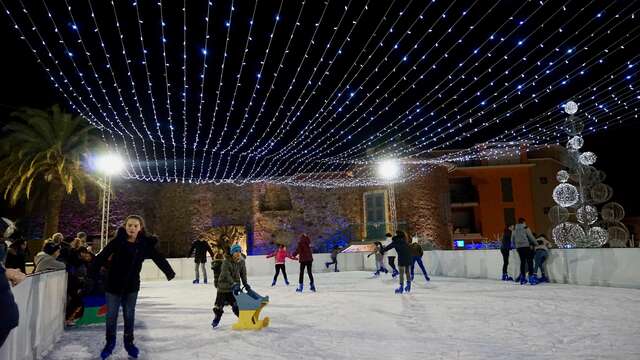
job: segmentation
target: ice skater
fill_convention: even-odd
[[[197,239],[192,242],[192,244],[187,256],[188,259],[195,252],[194,258],[195,268],[195,280],[191,283],[195,284],[199,284],[199,269],[201,269],[203,273],[203,281],[206,285],[208,281],[206,269],[207,252],[211,255],[212,261],[214,257],[214,254],[212,250],[207,241],[201,239]]]
[[[398,254],[399,276],[400,287],[394,291],[400,295],[404,292],[410,292],[411,288],[410,266],[412,262],[411,253],[405,234],[403,231],[398,230],[393,238],[391,243],[383,248],[383,254],[394,248]],[[404,279],[406,275],[407,280],[407,284],[404,288]]]
[[[376,265],[376,270],[374,274],[374,276],[379,276],[381,272],[388,273],[388,271],[384,265],[384,259],[383,255],[382,250],[383,247],[381,242],[377,241],[375,243],[374,241],[375,249],[375,250],[371,252],[371,253],[367,255],[367,258],[371,256],[371,255],[375,255]]]
[[[175,273],[166,259],[156,248],[157,238],[146,233],[143,218],[136,215],[130,215],[125,219],[124,226],[118,229],[115,236],[95,258],[90,271],[97,278],[100,268],[106,264],[109,258],[111,259],[107,272],[106,293],[107,316],[106,325],[106,343],[101,353],[101,358],[105,359],[111,355],[115,347],[116,342],[117,320],[119,309],[122,305],[124,321],[124,346],[129,356],[137,359],[140,350],[134,345],[134,326],[135,308],[140,286],[140,273],[145,259],[152,259],[169,280],[175,278]]]
[[[300,264],[299,281],[299,286],[296,290],[296,292],[303,292],[303,282],[305,267],[307,270],[308,275],[310,282],[310,290],[314,292],[316,291],[312,270],[313,257],[311,248],[310,247],[310,238],[306,234],[302,234],[299,239],[297,247],[292,256],[297,256]]]
[[[285,262],[287,257],[293,260],[299,260],[293,256],[288,253],[285,245],[279,244],[277,250],[270,254],[266,256],[268,258],[275,257],[275,274],[271,286],[275,286],[279,275],[280,271],[282,271],[283,277],[286,285],[288,286],[289,284],[286,271]]]
[[[520,218],[512,233],[511,237],[520,258],[520,276],[517,278],[522,286],[528,282],[532,285],[536,285],[537,283],[533,275],[533,248],[536,244],[535,239],[531,231],[527,226],[524,218]],[[527,282],[527,272],[529,274],[529,278]]]
[[[541,271],[542,276],[538,279],[536,278],[538,283],[542,283],[549,282],[544,269],[544,264],[549,255],[549,251],[551,244],[544,235],[537,236],[536,242],[534,258],[534,265],[533,276],[537,277],[538,269]]]
[[[235,296],[241,291],[240,284],[241,282],[247,292],[252,290],[247,282],[245,262],[241,254],[241,246],[237,244],[233,244],[230,248],[230,256],[226,257],[222,263],[220,276],[217,287],[217,293],[213,310],[215,315],[211,324],[213,328],[217,327],[224,312],[223,308],[227,305],[231,306],[234,314],[239,318],[239,311]]]
[[[332,251],[331,254],[331,262],[326,262],[324,266],[328,269],[330,265],[334,265],[334,272],[339,272],[338,267],[338,263],[337,258],[338,254],[343,250],[340,246],[336,245]]]
[[[505,227],[502,239],[500,251],[502,255],[503,259],[502,276],[502,281],[513,281],[512,277],[508,275],[508,269],[510,252],[513,247],[512,242],[511,236],[514,229],[514,225],[509,225]]]
[[[417,263],[423,273],[425,277],[426,281],[430,281],[427,271],[423,263],[422,259],[424,252],[421,245],[419,243],[417,236],[412,238],[412,242],[409,246],[411,251],[412,260],[411,267],[411,281],[415,280],[414,279],[414,272],[415,264]]]
[[[398,275],[398,271],[395,264],[395,260],[397,256],[397,252],[395,249],[391,249],[388,253],[387,255],[389,266],[391,267],[392,271],[392,277],[395,277],[394,278]],[[386,232],[385,236],[386,238],[382,245],[384,246],[382,247],[388,247],[392,242],[392,234]]]
[[[213,272],[214,276],[214,286],[217,288],[221,270],[222,263],[225,257],[225,253],[224,248],[219,246],[215,246],[213,252],[214,250],[214,255],[212,258],[211,268]]]

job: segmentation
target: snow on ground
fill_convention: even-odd
[[[136,343],[141,349],[141,359],[407,359],[416,357],[436,359],[640,359],[640,290],[548,284],[531,287],[498,281],[435,277],[427,284],[419,277],[411,294],[397,295],[392,291],[398,284],[388,276],[376,279],[366,272],[316,273],[317,293],[295,293],[293,284],[286,288],[281,279],[277,287],[271,289],[269,277],[253,277],[248,280],[257,293],[270,296],[271,301],[262,314],[271,318],[271,326],[262,331],[242,332],[230,330],[236,319],[228,307],[218,329],[210,328],[215,290],[214,285],[194,285],[186,281],[144,283],[139,296],[136,317]],[[104,342],[104,326],[92,326],[67,330],[45,359],[96,359]],[[122,324],[119,324],[117,349],[112,359],[127,359],[122,344]],[[290,266],[291,278],[295,267]]]

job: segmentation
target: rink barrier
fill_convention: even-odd
[[[66,270],[46,272],[29,275],[18,285],[11,288],[19,310],[19,326],[13,329],[0,350],[0,360],[15,360],[38,359],[51,349],[63,332],[67,281]]]
[[[552,249],[545,267],[548,275],[552,282],[582,285],[633,288],[640,288],[640,249],[636,248],[626,249],[602,248],[600,249]],[[452,277],[486,279],[501,279],[502,257],[499,250],[436,250],[424,252],[423,260],[430,275]],[[375,271],[375,258],[364,253],[338,254],[339,271]],[[267,259],[264,255],[248,256],[246,260],[248,276],[272,276],[274,272],[274,258]],[[176,272],[176,279],[194,280],[194,258],[174,258],[168,260]],[[164,276],[152,262],[145,260],[141,275],[142,281],[166,280]],[[314,254],[313,273],[331,272],[334,267],[326,268],[324,263],[330,261],[330,254]],[[298,261],[286,260],[287,273],[291,282],[295,283],[299,270]],[[514,249],[510,255],[509,274],[514,277],[519,273],[519,257]],[[207,269],[209,277],[213,277],[208,258]]]

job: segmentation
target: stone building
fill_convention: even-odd
[[[302,233],[307,233],[312,239],[315,251],[324,253],[337,241],[356,242],[382,239],[390,227],[389,189],[385,187],[349,187],[331,189],[264,184],[234,185],[149,183],[132,180],[114,180],[115,197],[112,201],[110,221],[113,229],[129,214],[138,214],[144,217],[150,230],[159,236],[162,251],[174,257],[185,256],[191,241],[205,232],[232,228],[241,234],[249,254],[264,254],[273,248],[272,242],[292,243]],[[398,227],[429,241],[437,248],[451,248],[448,167],[435,167],[431,171],[408,182],[394,185]],[[83,206],[71,198],[64,203],[59,229],[65,234],[74,234],[79,230],[96,235],[100,233],[100,203],[94,194]]]

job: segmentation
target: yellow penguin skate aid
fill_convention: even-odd
[[[259,330],[269,325],[269,317],[265,317],[264,319],[259,319],[261,310],[268,304],[269,300],[268,296],[263,297],[252,290],[250,290],[246,293],[240,292],[236,295],[234,295],[236,299],[239,311],[239,317],[238,322],[231,327],[235,330]]]

